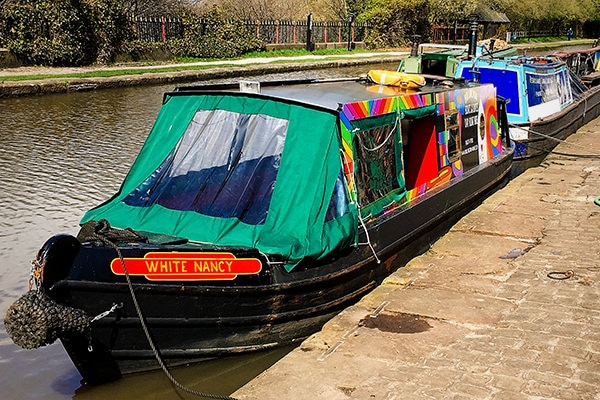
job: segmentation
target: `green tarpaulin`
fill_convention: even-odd
[[[348,201],[347,190],[342,180],[339,137],[337,116],[332,113],[299,105],[233,93],[229,95],[210,95],[178,94],[167,96],[147,140],[119,190],[110,200],[85,214],[81,222],[106,218],[114,227],[164,234],[219,246],[256,248],[267,254],[279,254],[288,259],[288,270],[304,258],[317,259],[355,244],[357,237],[357,211]]]

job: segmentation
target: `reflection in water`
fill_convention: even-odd
[[[57,233],[77,234],[79,218],[90,208],[106,200],[117,191],[154,121],[165,91],[171,90],[173,86],[157,86],[7,99],[0,99],[0,132],[2,143],[0,159],[0,314],[4,316],[8,307],[27,290],[30,263],[45,240]],[[136,375],[111,384],[93,388],[81,385],[79,375],[59,342],[41,349],[26,351],[13,344],[0,323],[0,384],[5,398],[41,398],[45,399],[90,398],[125,398],[150,399],[181,398],[161,372]],[[232,392],[285,354],[289,348],[175,369],[174,374],[182,383],[200,391],[226,394]],[[263,80],[363,75],[369,66],[345,69],[332,69],[300,73],[273,75],[257,78]],[[395,65],[374,65],[370,68],[395,69]]]
[[[187,367],[172,368],[170,371],[177,381],[187,388],[206,393],[222,395],[229,395],[256,376],[294,348],[292,346],[279,349],[255,354],[249,354],[200,363]],[[194,396],[175,389],[171,383],[162,371],[155,371],[147,373],[130,375],[115,382],[95,387],[83,386],[76,391],[74,398],[78,400],[104,400],[108,398],[122,396],[127,398],[144,399],[179,400],[183,398],[194,398]]]

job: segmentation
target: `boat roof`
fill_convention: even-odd
[[[600,52],[600,46],[588,48],[583,49],[567,50],[563,50],[553,53],[553,55],[559,57],[563,58],[576,54],[584,54],[588,55],[593,53]]]
[[[281,81],[251,82],[259,89],[254,92],[258,97],[269,97],[314,107],[318,107],[337,112],[343,104],[393,97],[418,93],[424,94],[435,93],[448,90],[448,86],[432,85],[427,85],[419,89],[408,89],[385,87],[370,81],[365,77],[356,77],[354,78],[291,80]],[[240,88],[251,83],[248,81],[242,81],[238,83],[207,85],[196,85],[179,87],[173,92],[167,93],[167,95],[184,95],[195,94],[202,95],[210,93],[221,94],[225,91],[235,93],[249,94]],[[455,86],[463,87],[467,85],[463,80],[459,79],[455,81]],[[449,79],[443,79],[446,84]]]
[[[485,66],[497,68],[499,67],[504,68],[509,67],[522,68],[520,67],[534,68],[537,70],[560,68],[564,68],[565,64],[556,57],[550,56],[529,56],[521,55],[519,56],[496,58],[481,58],[479,57],[474,60],[465,60],[460,63],[467,67],[475,64],[480,68]]]

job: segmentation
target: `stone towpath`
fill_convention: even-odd
[[[600,399],[600,206],[594,203],[600,194],[600,118],[582,128],[555,150],[566,154],[551,154],[541,165],[520,175],[465,217],[427,251],[399,270],[357,304],[345,310],[276,364],[232,395],[239,399],[329,399]]]

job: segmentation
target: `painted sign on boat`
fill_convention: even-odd
[[[144,276],[149,280],[233,280],[239,275],[257,274],[261,271],[262,265],[259,259],[253,258],[237,258],[231,253],[180,252],[149,252],[142,258],[124,258],[122,262],[120,258],[113,259],[111,263],[111,271],[117,275],[125,275],[126,271],[130,276]]]

